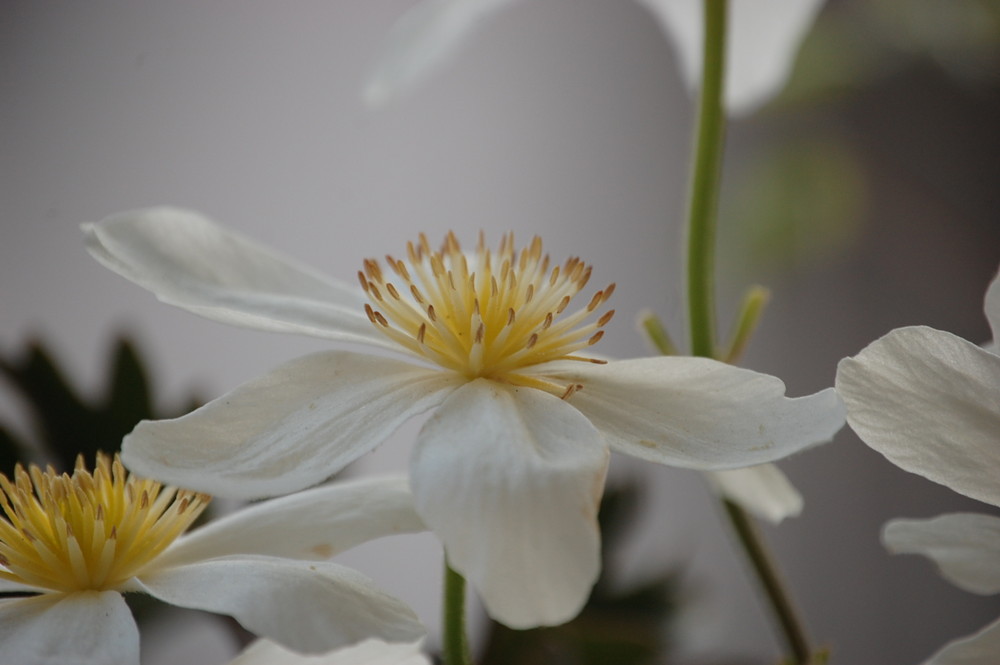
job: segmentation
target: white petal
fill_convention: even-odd
[[[996,665],[998,656],[1000,652],[1000,620],[989,625],[975,634],[951,642],[933,656],[925,665]]]
[[[327,654],[307,656],[292,652],[271,641],[265,640],[256,640],[228,665],[430,665],[430,661],[419,652],[421,642],[392,644],[376,640],[366,640],[354,646],[334,651]]]
[[[777,378],[704,358],[671,356],[614,361],[604,365],[565,361],[536,368],[561,383],[583,385],[567,401],[586,415],[609,441],[613,450],[661,464],[703,470],[721,470],[767,463],[830,439],[844,425],[844,408],[832,388],[801,398],[785,398],[785,385]]]
[[[801,495],[777,466],[770,463],[746,468],[711,472],[706,474],[716,491],[726,498],[736,503],[757,517],[776,524],[789,517],[799,516],[803,507],[803,500]]]
[[[402,602],[377,589],[371,580],[355,571],[331,562],[308,562],[268,557],[224,557],[156,572],[140,579],[148,593],[168,603],[232,616],[250,631],[301,652],[321,653],[372,637],[395,641],[411,642],[423,636],[424,631],[413,612]]]
[[[423,0],[410,8],[392,27],[384,49],[367,83],[364,95],[367,102],[373,105],[383,104],[405,93],[420,82],[445,60],[456,52],[466,38],[486,19],[496,11],[511,3],[515,0]]]
[[[295,558],[325,559],[372,539],[393,534],[418,532],[426,529],[413,507],[413,499],[404,476],[392,476],[337,483],[254,504],[212,522],[179,539],[155,561],[159,568],[221,556],[240,554],[283,556]]]
[[[789,77],[798,49],[825,0],[731,0],[729,13],[726,67],[725,105],[732,114],[750,113],[779,92]],[[703,0],[638,0],[653,12],[674,44],[686,80],[691,88],[697,90],[701,85],[704,33]]]
[[[133,472],[181,486],[224,496],[251,498],[292,492],[320,482],[377,445],[407,419],[440,403],[447,392],[463,380],[451,373],[428,370],[393,359],[348,352],[324,352],[301,357],[241,386],[180,419],[142,422],[123,442],[123,461]]]
[[[539,390],[514,387],[479,379],[453,393],[422,429],[412,458],[411,475],[418,512],[443,542],[450,564],[477,589],[490,616],[513,628],[522,628],[563,623],[579,613],[599,572],[599,535],[596,516],[608,459],[608,449],[590,423],[561,400]]]
[[[364,312],[365,300],[361,290],[332,280],[245,237],[224,228],[195,212],[172,208],[152,208],[121,213],[94,224],[83,225],[88,250],[103,265],[152,292],[162,301],[217,321],[263,330],[296,333],[341,341],[361,343],[399,350],[398,346],[376,331]]]
[[[1000,340],[1000,274],[998,274],[991,283],[988,289],[985,297],[984,308],[985,314],[991,328],[993,335],[992,352],[997,353]]]
[[[838,367],[836,387],[848,406],[848,422],[863,441],[902,468],[947,486],[960,493],[1000,506],[1000,448],[997,444],[1000,430],[1000,358],[952,334],[925,327],[909,327],[895,330],[871,344],[855,357],[842,360]]]
[[[885,546],[894,553],[922,554],[935,562],[943,576],[958,587],[970,592],[982,594],[1000,593],[1000,518],[984,514],[964,513],[945,514],[928,520],[893,520],[885,526],[882,536]]]
[[[25,598],[0,600],[0,658],[4,663],[34,665],[139,665],[139,633],[128,607],[119,593],[112,591],[75,593],[67,595],[55,594]]]

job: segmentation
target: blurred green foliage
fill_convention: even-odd
[[[9,475],[16,462],[40,462],[64,471],[72,470],[78,454],[82,453],[89,466],[99,450],[109,453],[119,452],[122,440],[140,420],[177,417],[197,406],[198,401],[191,398],[182,410],[169,413],[156,413],[153,389],[145,364],[133,341],[120,336],[114,343],[107,375],[105,393],[95,399],[84,394],[70,382],[49,348],[39,340],[28,341],[21,352],[9,357],[0,357],[0,375],[21,399],[37,437],[37,441],[28,441],[18,437],[9,426],[0,425],[0,471]]]

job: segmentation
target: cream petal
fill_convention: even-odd
[[[996,621],[975,634],[951,642],[935,654],[925,665],[997,665],[997,654],[1000,654],[1000,621]]]
[[[925,327],[909,327],[895,330],[869,345],[856,356],[842,360],[838,367],[836,387],[847,405],[849,424],[863,441],[903,469],[921,475],[967,496],[1000,506],[1000,448],[997,444],[1000,427],[1000,358],[952,334]]]
[[[70,593],[69,595],[55,594],[24,598],[0,600],[0,657],[4,663],[39,665],[140,665],[139,633],[130,611],[121,595],[115,591]]]
[[[657,463],[702,470],[722,470],[766,463],[831,439],[844,423],[844,408],[832,388],[800,398],[785,398],[785,385],[774,377],[703,358],[673,356],[614,361],[604,365],[565,361],[538,366],[535,371],[561,383],[583,385],[567,401],[581,411],[605,435],[613,450]]]
[[[341,482],[254,504],[216,520],[179,539],[155,561],[159,568],[222,556],[239,554],[281,556],[294,558],[325,559],[365,542],[388,535],[424,531],[426,527],[415,512],[407,478],[403,476],[390,476]]]
[[[453,393],[424,426],[411,461],[411,477],[418,512],[443,542],[450,564],[476,587],[490,616],[514,629],[563,623],[579,613],[599,572],[599,533],[596,517],[608,460],[608,449],[593,426],[560,399],[536,389],[520,388],[479,379]]]
[[[288,650],[273,642],[266,640],[256,640],[228,665],[430,665],[430,661],[419,652],[421,642],[409,643],[388,643],[377,640],[366,640],[354,646],[319,655],[301,655]]]
[[[380,105],[388,102],[413,88],[456,51],[470,34],[496,11],[514,2],[514,0],[423,0],[410,8],[392,27],[387,38],[387,42],[366,84],[364,95],[369,104]]]
[[[322,653],[373,637],[394,641],[412,642],[425,634],[415,615],[405,604],[381,591],[366,577],[355,571],[331,562],[289,560],[280,558],[243,556],[219,558],[159,571],[139,577],[147,593],[169,604],[232,616],[250,631],[302,653]]]
[[[245,384],[185,416],[172,420],[141,422],[123,442],[123,462],[134,472],[179,486],[224,496],[250,498],[293,492],[321,482],[364,453],[372,449],[409,418],[439,404],[448,392],[464,380],[454,374],[426,369],[393,359],[349,352],[323,352],[302,357]]]
[[[998,343],[1000,343],[1000,274],[998,274],[991,283],[986,294],[984,304],[984,312],[991,328],[993,334],[992,343],[990,350],[994,353],[998,352]]]
[[[736,503],[749,512],[759,518],[777,524],[786,518],[798,516],[803,508],[803,500],[801,495],[778,467],[772,464],[766,464],[745,468],[705,473],[710,483],[720,495]]]
[[[725,105],[732,114],[749,113],[774,96],[783,88],[791,72],[795,57],[825,0],[731,0],[730,6],[727,43]],[[704,32],[703,0],[638,0],[656,16],[675,47],[685,79],[693,90],[701,85]]]
[[[160,207],[120,213],[95,224],[83,224],[88,251],[104,266],[152,292],[162,301],[217,321],[261,330],[298,333],[333,340],[361,343],[400,351],[400,347],[374,329],[364,312],[365,298],[361,290],[330,279],[243,236],[226,229],[196,212],[174,208]]]
[[[991,594],[1000,593],[1000,518],[989,515],[970,513],[952,513],[925,520],[894,520],[886,524],[882,536],[884,545],[894,553],[919,554],[926,556],[935,562],[943,576],[957,586],[967,591],[980,594]]]

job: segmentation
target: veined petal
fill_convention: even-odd
[[[848,407],[848,422],[862,440],[901,468],[947,486],[964,495],[1000,506],[1000,448],[997,444],[1000,427],[1000,358],[952,334],[922,326],[897,329],[872,343],[853,358],[846,358],[839,363],[836,386]]]
[[[992,331],[993,335],[992,342],[990,350],[994,353],[998,353],[998,344],[1000,344],[1000,274],[998,274],[991,283],[986,294],[984,304],[984,311]]]
[[[176,420],[143,421],[124,439],[122,458],[131,471],[179,486],[224,496],[252,498],[293,492],[322,481],[380,443],[407,419],[440,403],[449,391],[465,380],[452,373],[430,370],[393,359],[349,352],[321,352],[296,359]]]
[[[778,467],[772,464],[765,464],[746,468],[722,471],[706,472],[709,481],[722,496],[736,503],[757,517],[776,524],[789,517],[799,516],[803,508],[803,500],[801,495]]]
[[[219,558],[159,571],[139,578],[146,592],[170,604],[232,616],[250,631],[278,642],[296,651],[307,653],[322,653],[373,637],[394,641],[411,642],[423,636],[424,631],[413,612],[403,603],[379,590],[368,578],[353,570],[331,562],[289,560],[281,558],[244,556]]]
[[[925,665],[995,665],[1000,648],[1000,620],[987,626],[975,634],[951,642],[933,656]]]
[[[390,476],[337,483],[254,504],[218,519],[182,537],[156,560],[157,567],[172,566],[216,557],[236,554],[282,556],[301,559],[326,559],[362,543],[382,536],[423,531],[427,528],[416,514],[406,476]]]
[[[515,0],[423,0],[409,9],[391,28],[385,47],[366,85],[364,94],[367,102],[373,105],[384,104],[415,86],[458,49],[465,39],[486,18]]]
[[[731,0],[729,7],[729,30],[727,42],[725,104],[732,114],[749,113],[778,93],[789,77],[798,49],[825,0]],[[674,44],[685,79],[693,90],[701,85],[704,32],[704,0],[638,0],[655,15]]]
[[[409,643],[388,643],[377,640],[366,640],[354,646],[319,655],[302,655],[292,652],[269,640],[256,640],[228,665],[430,665],[430,661],[419,652],[421,642]]]
[[[121,595],[112,591],[65,594],[54,594],[23,598],[0,600],[0,657],[5,663],[39,665],[139,665],[139,633],[130,611]]]
[[[421,430],[411,463],[411,478],[418,512],[443,542],[450,565],[473,583],[491,617],[515,629],[563,623],[578,614],[599,572],[599,534],[596,516],[609,454],[597,431],[574,409],[556,397],[536,389],[516,387],[479,379],[453,393]]]
[[[1000,518],[985,514],[965,513],[952,513],[925,520],[893,520],[885,525],[882,536],[883,542],[892,553],[922,554],[936,563],[943,577],[964,590],[984,595],[1000,593]]]
[[[365,300],[361,290],[330,279],[237,233],[227,230],[198,213],[181,209],[162,207],[120,213],[95,224],[83,224],[88,251],[104,266],[152,292],[162,301],[214,320],[261,330],[296,333],[340,341],[368,344],[400,351],[399,347],[375,330],[364,312]]]
[[[567,401],[587,416],[608,440],[613,450],[661,464],[703,470],[721,470],[767,463],[831,439],[844,423],[844,408],[832,388],[800,398],[785,398],[785,384],[774,377],[704,358],[669,356],[616,361],[603,365],[563,361],[537,367],[537,371],[561,383],[582,385]]]

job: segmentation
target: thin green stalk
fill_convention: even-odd
[[[805,630],[780,578],[775,563],[766,548],[752,520],[743,508],[731,501],[723,499],[723,503],[731,523],[757,576],[783,634],[791,656],[790,664],[799,665],[808,665],[813,662],[813,654]]]
[[[443,627],[442,644],[444,665],[471,665],[472,661],[469,649],[465,625],[465,581],[463,577],[451,568],[446,561],[444,574],[443,593]]]
[[[687,225],[687,289],[691,346],[693,355],[711,357],[715,355],[714,274],[715,223],[725,132],[725,116],[722,102],[724,77],[726,22],[728,10],[728,0],[705,0],[705,30],[702,84],[700,90],[693,170],[689,194]]]
[[[717,358],[714,292],[714,265],[715,233],[726,120],[723,106],[728,0],[704,0],[705,34],[703,60],[703,76],[700,92],[692,178],[690,186],[687,224],[687,302],[692,355]],[[767,551],[748,514],[737,504],[723,499],[727,515],[760,581],[792,655],[792,665],[809,665],[812,655],[805,633]]]

